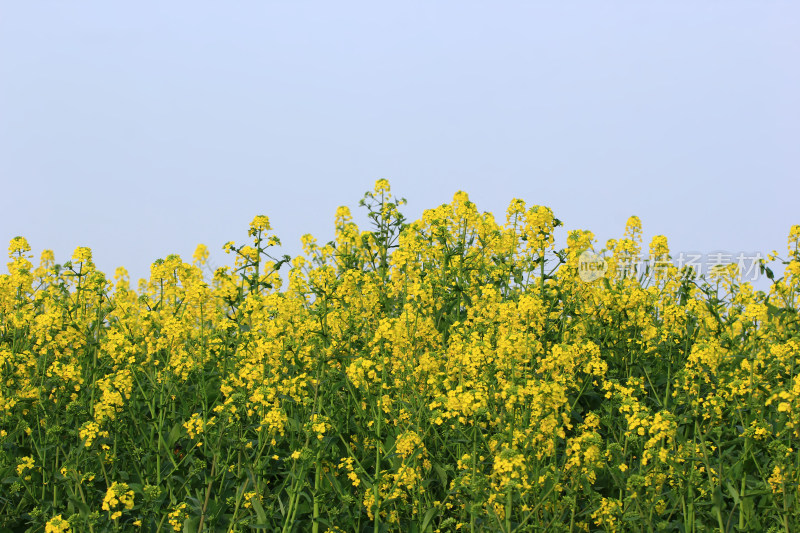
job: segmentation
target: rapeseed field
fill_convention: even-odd
[[[276,253],[280,243],[265,215],[253,218],[245,244],[226,243],[233,265],[208,273],[209,251],[201,244],[189,263],[174,254],[152,265],[150,277],[134,289],[122,267],[110,278],[93,265],[91,249],[79,248],[62,264],[46,250],[35,265],[25,237],[12,239],[7,272],[0,278],[0,532],[211,531],[349,532],[800,531],[800,316],[800,225],[790,228],[783,273],[760,267],[770,281],[769,291],[758,291],[731,266],[704,276],[673,264],[666,238],[658,236],[643,250],[641,222],[631,216],[621,238],[599,245],[590,231],[570,231],[565,249],[556,249],[554,231],[562,225],[549,208],[512,200],[503,221],[481,211],[460,191],[450,204],[425,211],[420,220],[407,222],[385,179],[360,201],[369,216],[370,229],[358,228],[346,206],[335,211],[335,240],[324,245],[304,236],[304,255],[293,258]],[[605,258],[601,275],[583,279],[581,257],[588,249]],[[641,254],[652,260],[630,267]]]

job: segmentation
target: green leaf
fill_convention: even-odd
[[[430,524],[431,522],[438,512],[439,511],[435,507],[430,509],[425,513],[420,529],[421,533],[425,533],[430,529]]]
[[[734,501],[737,505],[741,505],[741,501],[739,493],[737,489],[732,485],[730,481],[726,481],[726,486]]]
[[[257,520],[262,523],[267,523],[267,517],[263,507],[260,501],[256,498],[251,498],[251,503],[252,507],[256,514]],[[256,526],[250,526],[254,528],[259,528]]]
[[[69,498],[70,503],[74,508],[78,510],[78,512],[82,518],[86,519],[90,513],[89,507],[84,503],[78,499],[74,497]]]
[[[196,533],[198,529],[200,517],[198,516],[188,518],[184,521],[183,528],[183,533]]]
[[[172,449],[174,444],[178,441],[181,435],[182,431],[182,425],[180,422],[176,422],[171,429],[166,441],[167,445],[170,450]]]
[[[433,466],[436,473],[439,479],[441,486],[445,488],[447,487],[447,475],[445,470],[438,464],[434,464]]]

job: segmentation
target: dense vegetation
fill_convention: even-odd
[[[90,249],[78,248],[70,261],[58,265],[47,250],[36,268],[24,237],[11,240],[8,274],[0,276],[0,531],[418,531],[797,531],[800,527],[800,393],[798,296],[800,292],[800,226],[792,226],[782,278],[761,266],[773,282],[767,294],[739,281],[734,267],[717,269],[708,279],[672,265],[664,236],[651,241],[648,266],[622,268],[641,253],[641,223],[633,216],[622,237],[604,245],[608,271],[593,283],[579,277],[580,253],[596,247],[591,231],[570,231],[565,249],[555,250],[554,231],[561,224],[548,208],[511,201],[503,226],[476,208],[463,193],[408,225],[385,179],[361,201],[372,223],[369,232],[358,229],[345,206],[336,211],[336,240],[320,247],[310,235],[303,239],[305,257],[272,257],[269,250],[279,245],[266,216],[254,217],[245,245],[226,244],[235,264],[204,277],[208,249],[199,246],[191,265],[174,255],[153,264],[150,278],[133,291],[123,268],[110,280],[93,266]],[[279,268],[290,268],[284,288]]]

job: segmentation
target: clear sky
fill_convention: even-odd
[[[789,226],[800,223],[800,8],[796,1],[692,1],[521,2],[428,1],[382,2],[30,1],[0,0],[0,242],[24,235],[37,253],[52,248],[59,263],[67,260],[76,246],[90,246],[98,266],[110,276],[122,264],[136,278],[148,275],[151,261],[175,252],[188,262],[197,243],[207,244],[218,266],[228,261],[220,248],[227,240],[247,241],[247,226],[255,214],[267,214],[284,245],[281,253],[298,254],[300,236],[309,232],[323,242],[332,238],[336,206],[349,205],[360,223],[357,202],[379,177],[388,179],[395,193],[409,200],[404,213],[412,220],[464,189],[480,209],[503,221],[511,198],[551,207],[568,229],[592,229],[600,241],[621,236],[626,219],[635,213],[643,220],[646,245],[653,234],[666,234],[673,252],[784,253]]]

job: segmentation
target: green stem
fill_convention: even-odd
[[[319,496],[321,485],[321,460],[322,448],[318,453],[315,468],[315,480],[313,496],[313,510],[312,533],[319,533],[319,517],[320,513]]]

